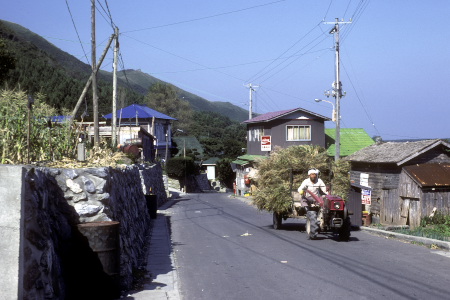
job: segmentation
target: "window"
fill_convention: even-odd
[[[249,141],[259,141],[261,140],[261,136],[265,133],[263,133],[263,127],[261,126],[257,126],[259,127],[254,127],[249,130],[249,138],[248,136]]]
[[[290,125],[286,126],[286,140],[289,141],[310,141],[311,139],[311,126],[307,125]]]

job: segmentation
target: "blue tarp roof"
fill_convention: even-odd
[[[128,119],[132,119],[137,117],[139,119],[145,119],[149,118],[150,119],[154,117],[159,119],[176,120],[178,120],[152,109],[144,105],[134,104],[131,105],[122,109],[117,110],[117,118]],[[112,117],[112,113],[102,116],[107,119],[111,119]]]
[[[65,116],[62,115],[58,116],[51,116],[50,118],[51,122],[58,123],[62,123],[71,119],[73,117],[69,116]]]

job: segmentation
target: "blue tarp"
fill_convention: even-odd
[[[51,116],[50,118],[51,122],[58,123],[62,123],[68,121],[73,117],[69,116],[65,116],[62,115],[58,116]]]
[[[134,118],[143,119],[150,119],[154,117],[158,119],[177,120],[177,119],[171,117],[150,108],[144,105],[134,104],[129,106],[122,109],[117,110],[117,118],[128,119],[136,119]],[[102,116],[106,119],[112,119],[112,113]]]

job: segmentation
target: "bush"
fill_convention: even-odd
[[[166,173],[171,177],[178,178],[182,178],[186,176],[193,175],[198,173],[198,169],[195,164],[193,159],[190,157],[176,157],[169,159],[166,164]]]
[[[227,158],[226,158],[217,162],[216,167],[217,165],[217,178],[222,184],[228,188],[232,188],[235,177],[235,172],[232,171],[231,164],[232,160]]]

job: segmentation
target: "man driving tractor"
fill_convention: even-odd
[[[308,178],[303,181],[298,190],[301,196],[301,206],[306,208],[315,201],[309,193],[306,193],[306,189],[318,196],[321,197],[321,195],[326,195],[327,193],[326,187],[323,181],[319,177],[319,170],[315,169],[310,169],[308,172]]]

